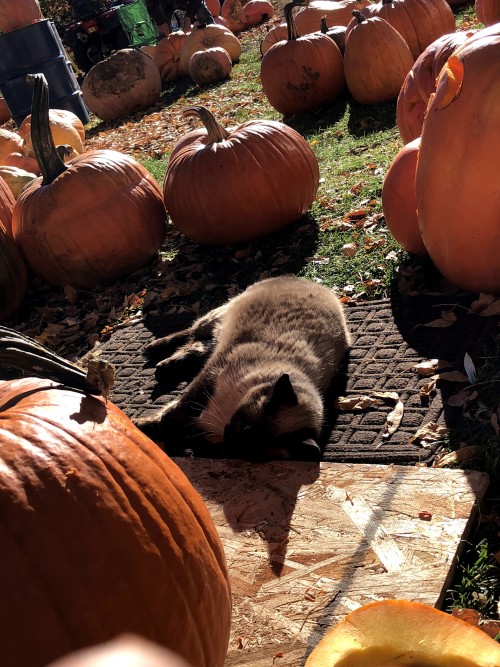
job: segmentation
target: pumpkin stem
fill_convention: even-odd
[[[101,394],[101,389],[87,380],[86,372],[51,351],[33,339],[7,327],[0,325],[0,361],[10,367],[27,372],[38,377],[48,378],[83,392],[93,394]]]
[[[41,74],[30,74],[26,75],[26,81],[33,86],[33,91],[31,121],[31,134],[34,153],[43,177],[42,185],[49,185],[61,174],[67,169],[56,149],[50,128],[49,117],[49,90],[45,75]]]
[[[394,3],[393,2],[393,0],[382,0],[382,5],[386,5]]]
[[[284,6],[284,14],[288,32],[287,40],[290,41],[298,39],[300,35],[296,27],[293,15],[293,9],[297,6],[306,6],[302,1],[293,0]]]
[[[353,9],[352,14],[358,20],[358,24],[360,24],[365,21],[367,21],[367,18],[358,10],[354,10]]]
[[[327,34],[328,30],[327,22],[326,21],[326,16],[322,16],[320,20],[320,30],[322,34]]]
[[[228,139],[230,135],[221,124],[220,125],[212,113],[204,107],[200,106],[196,106],[188,109],[182,113],[184,117],[196,116],[201,120],[207,131],[208,144],[221,142]]]

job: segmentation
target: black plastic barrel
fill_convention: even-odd
[[[85,125],[89,120],[88,112],[83,102],[81,90],[54,24],[50,20],[45,19],[16,30],[0,35],[0,90],[15,122],[19,126],[24,118],[31,112],[32,88],[26,81],[26,75],[30,73],[43,73],[47,79],[49,90],[49,107],[71,111],[81,119]]]

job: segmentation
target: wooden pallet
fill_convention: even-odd
[[[224,545],[232,580],[234,608],[227,666],[242,665],[249,667],[299,667],[328,628],[360,605],[383,598],[404,598],[439,606],[448,586],[457,554],[470,526],[475,510],[487,487],[488,475],[472,471],[382,465],[290,462],[254,465],[243,461],[176,458],[176,462],[202,496],[211,513]]]

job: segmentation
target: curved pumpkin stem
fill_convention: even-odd
[[[67,169],[64,163],[61,159],[57,151],[53,140],[49,122],[49,94],[48,85],[45,76],[41,74],[28,74],[26,77],[27,82],[33,85],[33,94],[31,120],[31,134],[34,153],[43,177],[42,185],[49,185],[61,174]]]
[[[293,11],[294,7],[299,6],[304,6],[303,4],[293,1],[284,6],[284,12],[285,20],[287,25],[288,35],[287,40],[290,41],[298,39],[301,36],[298,31],[296,27],[293,15]]]
[[[327,34],[328,30],[327,22],[326,21],[326,16],[322,16],[320,20],[320,30],[322,34]]]
[[[358,10],[354,10],[353,9],[352,14],[358,20],[358,24],[360,24],[363,22],[367,21],[367,18]]]
[[[188,109],[182,113],[184,117],[196,116],[201,120],[207,131],[208,143],[217,143],[228,139],[230,135],[209,110],[201,106],[197,106]]]
[[[21,370],[38,377],[48,378],[72,388],[91,394],[102,394],[101,389],[87,379],[87,375],[85,371],[72,364],[60,356],[54,353],[33,339],[5,326],[0,326],[0,361],[10,367]]]

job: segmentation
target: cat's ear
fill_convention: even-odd
[[[292,406],[296,405],[298,401],[297,396],[291,382],[290,378],[288,374],[282,374],[273,387],[270,395],[265,407],[266,411],[271,411],[282,405]]]

